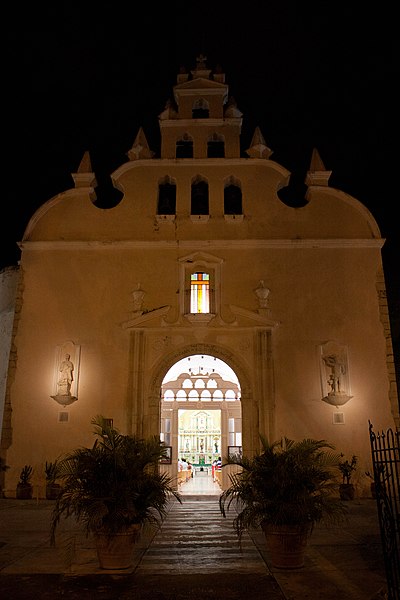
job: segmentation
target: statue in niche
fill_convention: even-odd
[[[58,395],[70,395],[70,391],[73,379],[73,374],[74,366],[70,358],[70,354],[67,353],[64,360],[61,363],[59,369],[60,374],[58,380],[57,387],[58,385]]]
[[[79,351],[75,347],[74,356],[77,362],[77,367],[71,359],[70,353],[65,353],[63,359],[57,357],[57,363],[55,366],[55,381],[54,385],[56,393],[50,397],[63,406],[69,405],[77,401],[77,396],[72,394],[77,392],[73,388],[73,387],[77,388],[78,375],[74,376],[75,370],[75,366],[78,374],[79,370]]]
[[[330,370],[329,376],[326,381],[330,388],[330,391],[321,399],[329,404],[336,406],[340,406],[349,401],[352,397],[349,393],[348,371],[346,355],[345,353],[335,352],[334,350],[322,356],[322,362],[326,368]]]
[[[331,373],[329,377],[328,382],[331,388],[331,393],[336,394],[340,394],[344,392],[341,389],[341,381],[342,375],[346,374],[346,367],[344,362],[337,354],[333,354],[322,357],[327,367],[331,368]]]

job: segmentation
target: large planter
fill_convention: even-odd
[[[285,569],[294,569],[304,567],[306,549],[311,530],[310,525],[302,526],[289,526],[263,525],[262,527],[266,540],[267,551],[269,551],[271,563],[273,567]]]
[[[32,499],[33,493],[33,486],[30,484],[18,483],[16,489],[16,498],[19,499]]]
[[[133,566],[133,552],[135,544],[139,537],[141,525],[133,525],[126,531],[111,535],[99,532],[94,535],[98,559],[100,568],[114,570],[127,569]]]
[[[339,488],[339,492],[341,500],[346,501],[354,500],[355,494],[355,488],[353,484],[348,484],[344,483],[346,484],[340,484]]]
[[[54,483],[49,483],[47,484],[46,485],[46,499],[49,500],[56,500],[61,490],[61,488],[60,484]]]

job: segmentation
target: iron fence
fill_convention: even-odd
[[[400,600],[400,432],[391,429],[375,434],[373,430],[373,425],[369,421],[369,430],[374,480],[379,522],[388,590],[388,600]]]

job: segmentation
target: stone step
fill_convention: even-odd
[[[202,497],[201,501],[184,499],[183,504],[174,503],[162,525],[144,554],[136,570],[136,574],[154,573],[163,574],[214,573],[227,572],[248,574],[253,573],[266,574],[268,570],[265,563],[255,545],[248,534],[243,535],[242,543],[240,547],[232,525],[233,513],[224,518],[219,510],[218,499],[206,500]]]

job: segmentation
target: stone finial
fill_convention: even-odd
[[[135,289],[132,293],[133,304],[132,307],[135,314],[142,311],[143,303],[145,295],[145,291],[141,289],[141,285],[139,282],[137,285],[136,291]]]
[[[179,84],[183,83],[187,81],[189,77],[189,74],[185,66],[181,66],[179,70],[179,72],[177,76],[177,83]]]
[[[315,186],[328,186],[328,182],[332,171],[327,171],[317,149],[313,148],[312,154],[309,171],[308,171],[306,176],[305,183],[308,187]]]
[[[270,293],[269,289],[265,287],[263,279],[259,281],[259,287],[254,290],[255,293],[258,299],[259,304],[259,308],[263,309],[268,308],[268,298]]]
[[[266,143],[259,127],[257,126],[254,132],[250,148],[246,150],[246,154],[252,158],[259,158],[268,159],[273,152],[266,144]]]
[[[90,156],[89,151],[85,151],[85,152],[81,160],[80,164],[78,168],[78,173],[92,173],[91,159]]]
[[[227,118],[241,118],[244,114],[237,108],[237,104],[234,98],[230,97],[227,103],[224,113],[224,117]]]
[[[130,160],[148,159],[153,157],[155,153],[150,150],[147,140],[142,127],[140,127],[132,147],[127,154]]]
[[[207,57],[205,56],[201,53],[196,59],[197,67],[197,69],[201,69],[200,70],[208,68],[206,66]]]
[[[217,64],[214,70],[213,77],[214,81],[218,82],[219,83],[225,83],[225,74],[221,65],[219,64]]]
[[[168,99],[166,103],[164,111],[160,113],[158,118],[161,120],[167,120],[176,119],[178,118],[178,114],[171,99]]]
[[[97,182],[94,174],[92,171],[91,161],[89,151],[85,151],[82,158],[76,173],[71,173],[75,184],[75,188],[90,187],[97,187]]]
[[[191,71],[193,78],[204,78],[208,79],[210,75],[211,71],[211,69],[207,69],[206,63],[207,59],[207,57],[201,53],[196,59],[196,67],[195,69]]]

